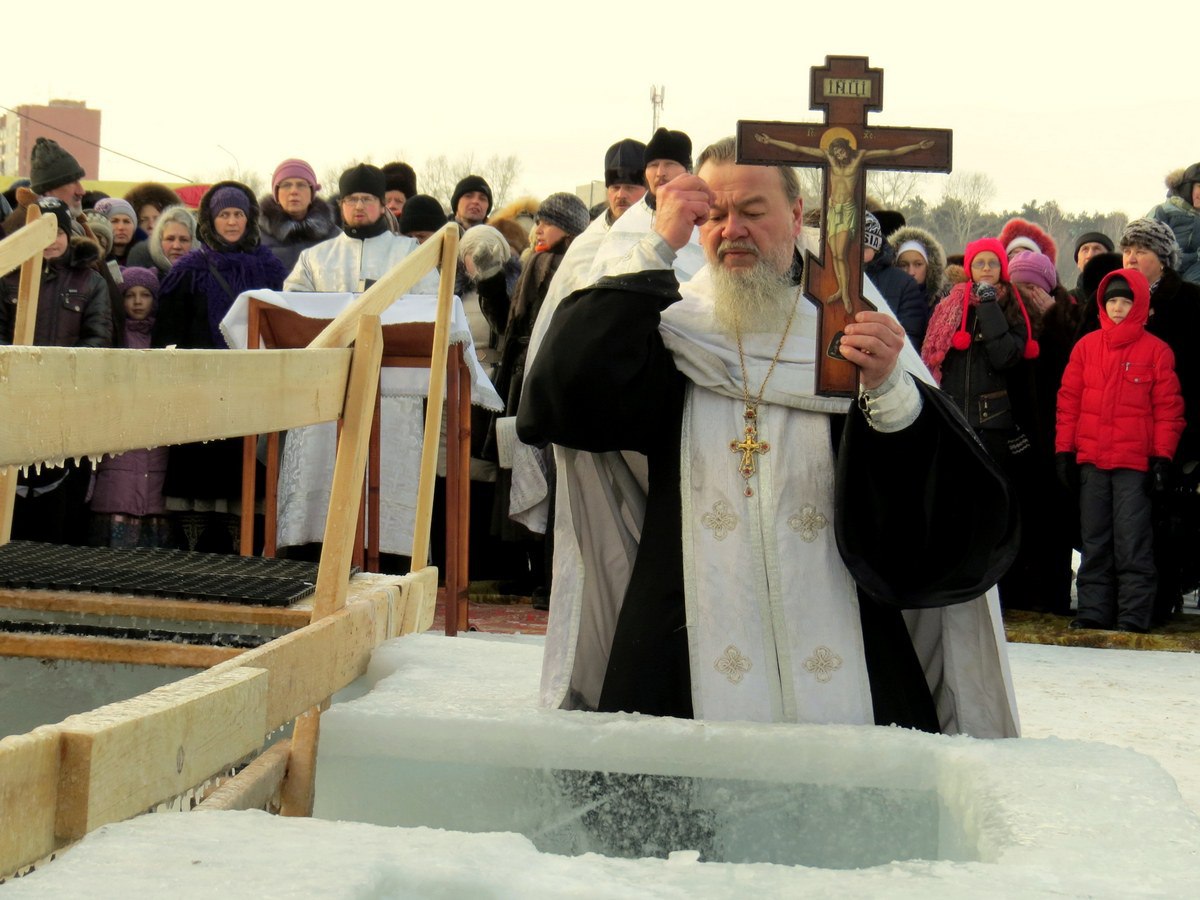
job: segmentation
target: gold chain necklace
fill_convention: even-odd
[[[750,398],[740,324],[735,329],[743,387],[744,419],[745,424],[743,437],[730,442],[730,450],[741,455],[738,471],[746,482],[744,493],[745,497],[753,497],[753,491],[749,482],[756,471],[755,454],[766,454],[770,449],[770,443],[757,441],[757,409],[761,402],[767,384],[772,375],[780,357],[799,305],[799,290],[796,299],[767,372],[754,398]]]

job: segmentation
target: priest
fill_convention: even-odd
[[[738,165],[731,137],[704,150],[695,175],[684,173],[659,189],[652,240],[641,242],[640,271],[603,279],[561,304],[527,380],[517,427],[522,441],[595,451],[636,450],[647,455],[650,477],[638,547],[612,549],[633,559],[627,582],[590,606],[552,609],[543,677],[543,701],[552,706],[711,719],[890,725],[991,737],[1014,736],[1017,723],[994,592],[985,597],[1015,555],[1016,522],[1004,478],[909,353],[900,323],[885,312],[864,312],[846,330],[839,351],[860,369],[861,394],[855,402],[814,395],[816,316],[800,288],[801,265],[795,249],[804,211],[792,169]],[[671,265],[697,225],[707,265],[682,289]],[[611,497],[580,498],[580,502],[611,502]]]

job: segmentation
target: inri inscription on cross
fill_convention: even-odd
[[[816,361],[817,393],[824,396],[855,396],[859,371],[839,353],[838,346],[844,327],[858,311],[876,308],[862,296],[862,228],[866,169],[883,169],[948,172],[951,166],[951,130],[868,126],[867,113],[882,110],[882,69],[870,68],[866,57],[828,57],[823,67],[811,69],[810,108],[825,111],[825,121],[817,124],[740,120],[737,126],[737,161],[741,164],[815,166],[823,169],[823,199],[820,256],[806,255],[804,295],[818,307],[819,334]]]

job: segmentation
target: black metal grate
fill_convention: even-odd
[[[0,587],[131,594],[167,598],[285,607],[311,594],[315,588],[318,564],[310,562],[157,549],[90,548],[18,541],[0,546]]]

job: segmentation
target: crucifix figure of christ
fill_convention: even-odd
[[[862,229],[865,201],[865,176],[868,169],[894,168],[910,171],[950,171],[952,134],[949,130],[868,126],[867,113],[882,109],[882,69],[870,68],[866,57],[830,57],[823,67],[811,69],[810,107],[825,110],[825,123],[815,124],[741,120],[737,126],[739,164],[818,166],[824,170],[824,196],[820,256],[809,253],[805,263],[805,295],[817,306],[820,325],[819,346],[826,349],[817,355],[817,394],[853,397],[857,391],[857,368],[842,357],[838,348],[845,325],[860,311],[875,308],[862,294]]]

